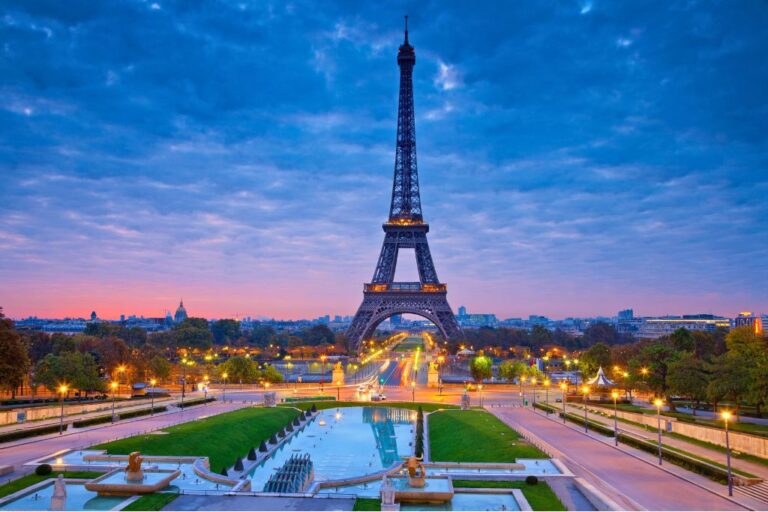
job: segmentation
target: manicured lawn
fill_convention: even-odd
[[[352,511],[381,511],[381,500],[372,498],[357,498],[355,502]]]
[[[39,482],[49,479],[53,479],[57,478],[59,474],[63,474],[65,478],[82,479],[94,479],[104,474],[103,472],[83,471],[72,471],[58,472],[54,471],[50,475],[40,476],[33,473],[8,482],[0,486],[0,497],[4,497],[26,488]]]
[[[94,449],[105,449],[110,454],[128,454],[136,450],[147,455],[189,455],[208,456],[212,471],[218,471],[224,466],[229,467],[233,465],[237,457],[245,457],[250,447],[257,447],[262,440],[266,440],[295,417],[299,413],[293,408],[246,408],[171,427],[164,429],[166,435],[140,435],[95,446]]]
[[[126,511],[159,511],[161,510],[175,499],[179,495],[172,493],[155,493],[142,496],[121,510]]]
[[[412,410],[417,410],[420,405],[424,412],[432,412],[441,409],[458,409],[458,406],[449,404],[410,402],[389,402],[385,401],[381,402],[336,401],[329,401],[315,402],[310,401],[306,402],[294,402],[287,404],[281,404],[281,407],[290,407],[294,406],[301,409],[307,409],[314,403],[318,410],[330,409],[342,407],[356,407],[360,406],[401,408]]]
[[[430,451],[431,460],[449,462],[503,462],[512,463],[518,458],[548,458],[548,456],[526,441],[515,431],[491,414],[484,411],[474,410],[467,411],[451,410],[430,414],[428,418]]]
[[[537,485],[530,485],[523,481],[486,481],[464,480],[454,480],[453,484],[455,488],[500,488],[521,489],[525,497],[528,501],[534,511],[566,511],[565,507],[546,482],[539,481]]]

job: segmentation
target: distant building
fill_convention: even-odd
[[[180,323],[187,319],[188,315],[186,310],[183,304],[183,300],[181,300],[179,305],[175,313],[174,318],[174,322],[176,323]]]
[[[697,315],[669,316],[654,318],[645,318],[639,329],[635,334],[637,337],[654,339],[663,336],[668,335],[680,328],[684,328],[690,331],[713,331],[719,328],[730,328],[730,319],[709,314],[699,314]]]
[[[619,322],[623,321],[632,320],[634,317],[633,313],[633,309],[626,309],[618,312],[618,320]]]
[[[467,314],[467,310],[465,306],[460,306],[458,309],[458,316],[466,316]]]
[[[734,320],[734,327],[740,327],[747,326],[752,327],[756,334],[763,334],[768,317],[764,315],[758,315],[751,312],[741,312]]]
[[[466,307],[462,306],[458,310],[458,314],[456,318],[459,324],[463,327],[496,327],[499,323],[495,314],[472,314],[468,313]]]
[[[98,318],[97,313],[94,311],[92,311],[90,315],[90,320],[93,322],[97,320]]]

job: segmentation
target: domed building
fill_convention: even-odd
[[[186,310],[183,304],[183,300],[181,300],[179,305],[175,313],[174,318],[174,322],[176,323],[180,323],[187,319],[188,315]]]

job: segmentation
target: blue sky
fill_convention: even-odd
[[[416,47],[415,97],[422,200],[438,276],[448,284],[451,305],[507,317],[543,314],[554,316],[609,314],[627,306],[644,315],[695,312],[731,314],[746,309],[768,312],[768,5],[759,1],[698,2],[692,1],[391,2],[384,6],[371,2],[5,1],[0,10],[0,303],[10,316],[80,315],[161,314],[183,297],[191,314],[296,317],[353,313],[373,272],[388,211],[393,166],[398,76],[395,55],[402,38],[402,14],[410,14],[411,42]]]

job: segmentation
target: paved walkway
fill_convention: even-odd
[[[3,465],[13,465],[15,469],[14,473],[1,477],[0,483],[30,472],[34,468],[22,466],[23,464],[65,449],[83,449],[93,445],[116,439],[135,435],[202,418],[208,416],[230,411],[247,406],[241,402],[224,404],[216,402],[209,404],[133,420],[125,420],[113,425],[107,425],[64,434],[33,438],[28,442],[11,446],[0,446],[0,459]]]
[[[545,442],[555,447],[561,452],[565,462],[576,475],[584,478],[628,509],[636,508],[635,503],[646,510],[743,510],[746,509],[720,495],[710,492],[597,440],[522,407],[497,407],[489,410],[514,428],[517,423],[532,432]]]
[[[270,511],[285,510],[308,511],[335,511],[352,510],[355,502],[355,498],[309,498],[275,497],[230,496],[180,495],[166,509],[173,510],[216,510],[239,511]]]

